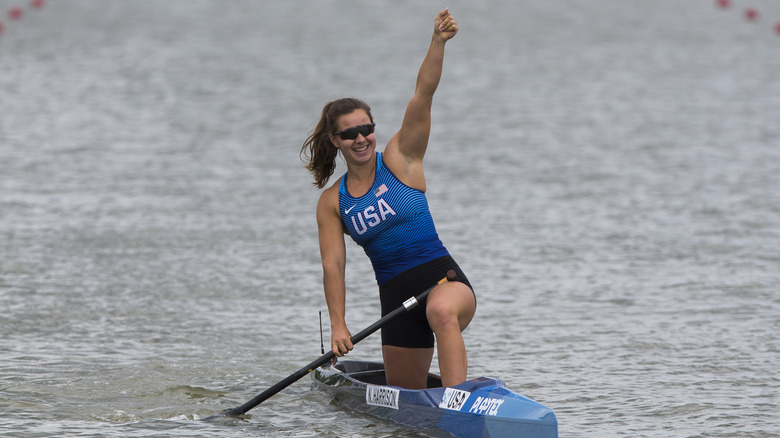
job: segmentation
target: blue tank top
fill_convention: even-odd
[[[449,255],[439,238],[434,225],[425,193],[407,186],[397,179],[383,163],[381,153],[377,153],[375,179],[372,187],[366,194],[358,198],[351,196],[346,189],[347,175],[342,176],[339,192],[339,207],[343,224],[354,241],[362,247],[372,263],[375,273],[377,284],[381,285],[396,275],[421,264],[442,256]]]

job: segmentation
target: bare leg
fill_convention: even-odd
[[[409,348],[385,345],[382,348],[387,380],[388,385],[399,386],[408,389],[425,389],[427,386],[427,377],[432,359],[433,355],[433,348]]]
[[[455,282],[449,282],[438,286],[431,292],[427,299],[426,313],[429,324],[434,332],[436,339],[439,364],[443,386],[453,386],[466,381],[468,364],[466,350],[461,332],[467,327],[474,315],[476,306],[475,298],[470,288],[463,283]]]

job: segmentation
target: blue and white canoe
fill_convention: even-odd
[[[433,374],[429,375],[427,390],[410,390],[386,385],[383,362],[344,360],[334,366],[326,365],[315,370],[312,375],[316,387],[331,394],[338,403],[355,410],[391,420],[397,423],[413,427],[443,431],[457,437],[497,438],[501,437],[522,438],[558,438],[557,418],[552,410],[530,399],[507,389],[503,381],[483,377],[469,380],[454,387],[442,388],[440,377]]]

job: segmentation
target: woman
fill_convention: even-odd
[[[301,149],[318,188],[324,187],[335,168],[336,157],[340,151],[347,165],[347,173],[321,194],[316,213],[323,270],[323,285],[331,323],[331,348],[338,357],[352,351],[351,334],[345,323],[345,273],[346,253],[344,233],[348,234],[363,247],[372,262],[379,287],[383,315],[401,306],[406,299],[434,286],[425,303],[406,313],[382,329],[382,348],[388,384],[411,389],[425,388],[432,357],[435,337],[443,385],[453,386],[466,380],[467,356],[461,332],[468,326],[475,312],[476,299],[468,280],[439,240],[432,221],[425,196],[426,184],[422,164],[430,132],[432,99],[441,76],[445,43],[457,33],[458,25],[446,8],[437,15],[431,44],[419,71],[413,96],[408,104],[400,130],[391,138],[383,153],[377,153],[373,119],[369,106],[359,99],[348,98],[331,101],[324,107],[320,121]],[[451,268],[458,274],[457,281],[436,285]]]

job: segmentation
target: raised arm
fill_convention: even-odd
[[[401,128],[390,141],[387,146],[385,153],[392,162],[391,167],[403,166],[403,169],[392,169],[406,175],[413,186],[417,186],[417,179],[422,178],[421,163],[427,148],[431,124],[431,111],[433,96],[438,86],[442,72],[445,43],[450,39],[454,37],[458,30],[458,24],[446,8],[436,16],[433,35],[428,51],[419,70],[414,93],[406,109]]]

